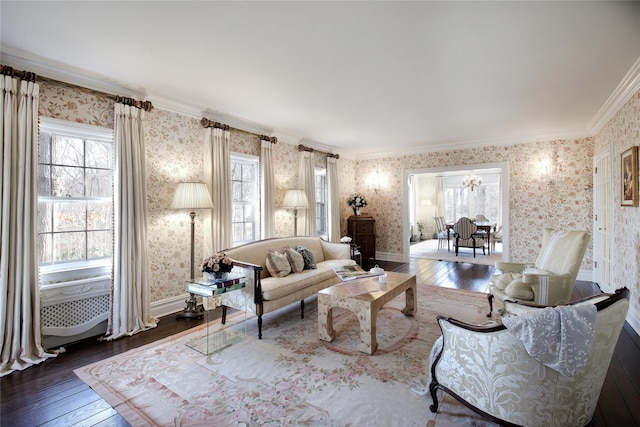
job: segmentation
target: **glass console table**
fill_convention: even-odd
[[[205,310],[206,320],[206,326],[192,339],[186,345],[206,355],[212,354],[243,340],[246,335],[245,331],[246,309],[242,315],[228,317],[224,325],[220,322],[212,322],[212,310],[222,305],[222,294],[242,290],[246,285],[246,276],[230,272],[227,278],[208,281],[203,278],[185,280],[185,290],[191,294],[200,296],[205,299],[208,310]]]

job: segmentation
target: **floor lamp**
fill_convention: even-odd
[[[306,194],[304,190],[298,189],[287,190],[283,203],[283,208],[293,209],[294,213],[294,235],[297,236],[297,219],[298,209],[305,209],[309,208],[308,200]]]
[[[213,204],[207,187],[205,183],[195,182],[186,182],[178,184],[171,206],[172,209],[188,210],[191,219],[190,228],[191,235],[190,258],[190,278],[195,280],[194,261],[194,246],[196,210],[203,209],[213,209]],[[198,309],[196,296],[191,292],[190,298],[186,301],[187,305],[185,309],[176,316],[179,318],[200,318],[203,314],[203,310]]]

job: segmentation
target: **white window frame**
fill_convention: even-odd
[[[64,262],[43,265],[39,266],[41,288],[56,287],[58,283],[84,279],[91,277],[110,275],[112,270],[113,257],[80,261]],[[40,117],[40,132],[48,132],[62,134],[68,136],[107,142],[113,144],[113,129],[44,117]],[[112,162],[112,167],[115,167],[114,162]],[[113,147],[112,154],[116,150]],[[114,224],[116,219],[114,215]]]
[[[316,207],[315,205],[316,218],[315,235],[328,240],[328,206],[329,202],[328,197],[328,192],[326,178],[326,168],[314,168],[314,186]],[[322,186],[321,188],[318,182],[318,177],[322,177]],[[324,230],[320,229],[320,224],[322,221],[325,225]],[[319,197],[320,194],[324,197]]]
[[[249,222],[253,223],[254,236],[252,240],[235,240],[234,233],[232,233],[232,246],[236,246],[258,240],[260,239],[261,222],[260,219],[260,170],[259,157],[256,156],[238,153],[230,153],[231,167],[232,171],[234,163],[250,164],[255,168],[254,181],[252,184],[252,192],[254,196],[250,202],[235,202],[233,199],[233,181],[232,176],[230,176],[232,191],[232,204],[231,208],[232,227],[239,222],[233,220],[233,210],[235,204],[240,203],[251,206],[253,210],[252,216],[253,221],[242,221],[243,225]]]

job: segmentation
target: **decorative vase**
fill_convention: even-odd
[[[360,215],[361,215],[360,209],[358,208],[356,208],[356,210],[355,214],[359,216]]]
[[[352,207],[354,214],[355,215],[360,215],[360,209],[356,207]]]
[[[211,282],[219,280],[223,280],[227,278],[228,276],[228,272],[222,272],[218,271],[220,272],[207,273],[207,279],[210,283]]]

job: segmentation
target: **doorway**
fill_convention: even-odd
[[[432,238],[435,231],[435,223],[432,216],[445,216],[445,220],[454,221],[460,214],[464,216],[489,213],[490,219],[498,221],[502,227],[502,260],[508,259],[509,253],[509,220],[508,163],[493,163],[487,164],[466,165],[408,170],[403,172],[404,183],[403,188],[403,236],[403,258],[405,262],[409,261],[411,250],[411,243],[415,243],[415,239],[419,239],[421,231],[424,238]],[[470,189],[462,185],[463,178],[473,176],[480,178],[485,175],[487,187],[491,186],[493,197],[499,198],[494,207],[483,202],[481,198],[473,198],[479,200],[466,205],[460,201],[460,195],[469,194]],[[477,191],[487,192],[488,188],[475,187]],[[449,189],[446,203],[444,189],[448,185]],[[499,197],[494,195],[499,192]],[[450,184],[444,184],[447,180]],[[422,184],[423,188],[418,189]]]

